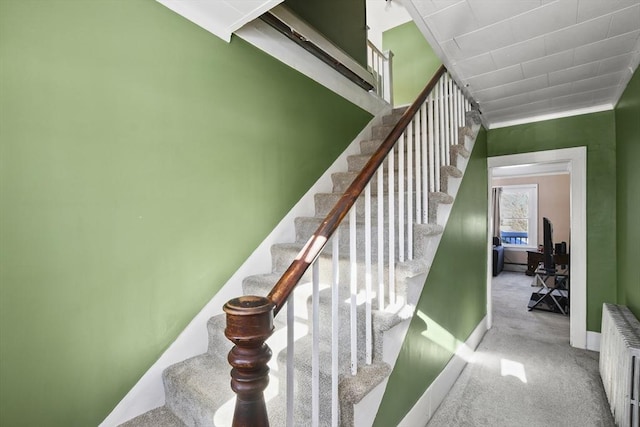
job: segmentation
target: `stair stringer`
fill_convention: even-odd
[[[387,104],[381,111],[375,115],[344,151],[323,174],[251,254],[247,259],[193,319],[158,359],[142,376],[132,388],[101,423],[100,427],[117,426],[148,411],[154,412],[150,418],[155,421],[148,425],[159,425],[153,415],[164,414],[165,394],[163,379],[163,371],[170,366],[186,359],[194,357],[207,351],[208,339],[207,325],[210,318],[222,314],[222,307],[229,300],[243,294],[242,282],[244,278],[269,270],[271,265],[271,247],[278,242],[294,241],[295,237],[294,219],[301,216],[312,216],[315,204],[314,198],[317,193],[328,192],[332,189],[332,175],[339,171],[347,170],[348,156],[359,153],[361,141],[369,139],[373,128],[383,123],[383,118],[391,113],[392,107]],[[152,411],[158,407],[162,409]]]
[[[434,258],[443,234],[443,232],[432,235],[425,252],[421,258],[396,264],[396,285],[407,288],[407,302],[404,309],[399,314],[399,321],[392,327],[383,333],[383,361],[390,366],[392,371],[395,365],[408,330],[411,319],[414,315],[417,302],[425,284],[430,266]],[[481,126],[480,120],[476,112],[471,112],[467,116],[473,124],[470,128],[461,128],[459,146],[452,149],[452,158],[455,157],[455,164],[462,173],[460,177],[448,177],[447,193],[455,199],[467,166],[469,157]],[[367,395],[354,405],[353,414],[353,426],[365,426],[372,425],[383,397],[389,377],[386,377],[383,381],[371,390]],[[438,203],[437,208],[437,226],[444,230],[448,221],[453,203]]]

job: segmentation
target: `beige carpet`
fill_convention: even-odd
[[[473,358],[428,424],[429,427],[455,426],[614,426],[598,371],[598,353],[569,347],[569,318],[558,314],[539,311],[527,311],[527,306],[532,290],[531,283],[533,278],[520,273],[504,271],[493,280],[493,308],[494,320],[492,329],[486,333]]]

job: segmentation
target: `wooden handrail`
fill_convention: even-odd
[[[298,256],[284,273],[266,298],[274,303],[274,317],[278,313],[301,278],[309,267],[319,255],[328,241],[372,178],[388,154],[392,150],[395,143],[405,130],[428,96],[447,69],[442,64],[427,85],[414,102],[403,114],[398,122],[386,138],[336,204],[306,244]]]

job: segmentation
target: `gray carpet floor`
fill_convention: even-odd
[[[569,318],[559,314],[534,310],[528,311],[527,306],[532,290],[531,284],[534,279],[522,273],[504,271],[492,281],[493,327],[485,335],[476,352],[445,399],[429,422],[430,427],[455,426],[615,426],[604,392],[599,374],[598,353],[569,347]]]

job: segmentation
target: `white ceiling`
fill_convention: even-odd
[[[284,0],[156,0],[163,5],[224,40],[229,42],[232,33],[240,28],[245,24],[258,17],[283,1]]]
[[[403,0],[404,5],[431,45],[450,71],[478,103],[486,126],[492,128],[518,123],[612,108],[619,98],[640,61],[640,0]]]

